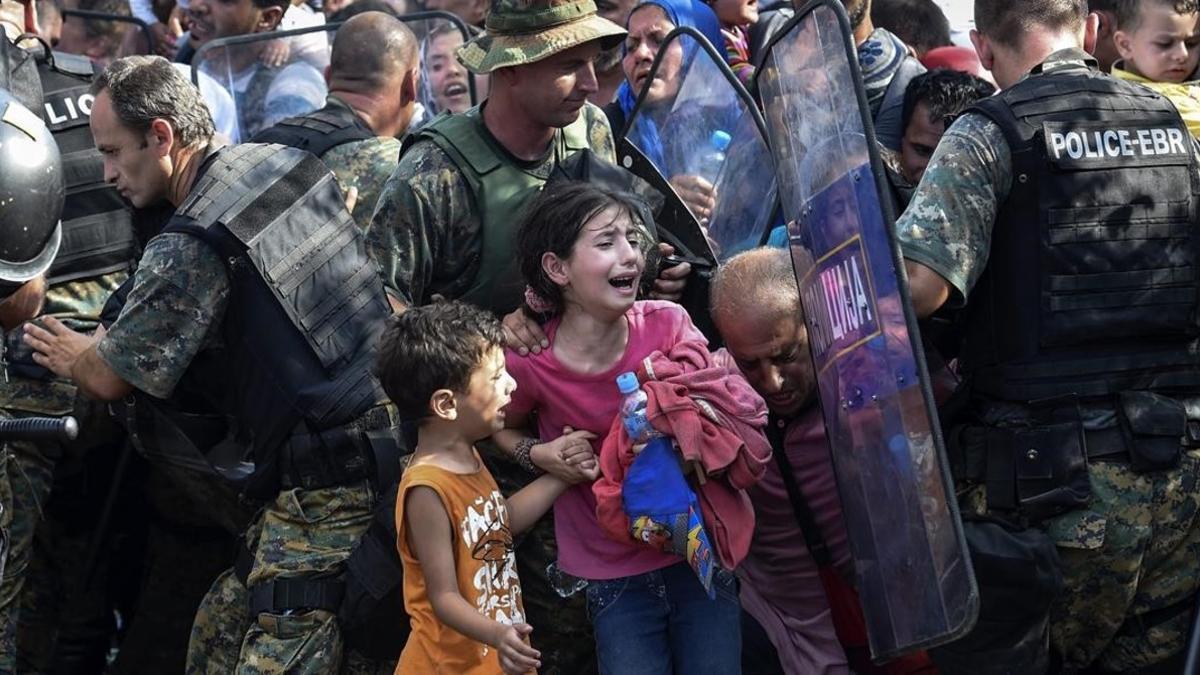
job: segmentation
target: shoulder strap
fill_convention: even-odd
[[[772,448],[772,454],[780,471],[797,522],[805,539],[806,545],[819,567],[826,567],[832,564],[832,556],[816,522],[815,517],[796,481],[792,465],[786,453],[785,442],[785,430],[779,419],[772,416],[767,426],[766,433]]]

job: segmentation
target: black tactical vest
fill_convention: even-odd
[[[320,158],[332,148],[348,143],[374,138],[376,135],[354,111],[343,104],[330,102],[325,107],[307,114],[287,119],[256,134],[250,142],[257,143],[274,143],[305,150]]]
[[[225,342],[228,407],[239,423],[251,431],[255,463],[261,471],[271,468],[283,443],[291,437],[314,437],[352,421],[386,398],[371,374],[377,339],[390,312],[375,263],[367,257],[363,236],[346,210],[341,191],[325,166],[311,154],[276,145],[244,144],[219,150],[164,231],[190,233],[211,245],[226,262],[232,288],[221,328]]]
[[[95,147],[89,124],[93,96],[88,92],[94,71],[91,62],[82,57],[56,52],[38,60],[38,69],[44,94],[42,116],[57,142],[62,156],[66,195],[62,217],[63,243],[59,253],[47,274],[50,285],[99,276],[127,268],[137,257],[138,248],[128,208],[114,188],[104,182],[102,157]]]
[[[1025,401],[1063,395],[1100,396],[1133,389],[1195,393],[1200,391],[1200,359],[1196,352],[1200,231],[1197,223],[1198,171],[1192,137],[1170,101],[1149,89],[1112,78],[1086,66],[1081,60],[1056,63],[971,109],[999,124],[1012,151],[1013,179],[1010,195],[999,209],[986,270],[968,304],[967,339],[962,352],[963,366],[978,393],[1006,400]]]

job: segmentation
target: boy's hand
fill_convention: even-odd
[[[579,467],[584,479],[582,482],[594,482],[599,478],[601,473],[598,461],[594,459],[580,463]]]
[[[524,623],[512,625],[498,624],[497,638],[494,645],[498,651],[499,659],[503,672],[507,675],[523,675],[540,667],[540,652],[534,649],[524,640],[532,631],[532,627]]]

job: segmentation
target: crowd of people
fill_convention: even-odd
[[[815,9],[783,0],[0,0],[0,420],[74,416],[77,436],[16,436],[0,423],[0,673],[278,673],[809,674],[1190,673],[1200,666],[1200,322],[1200,6],[1192,0],[974,0],[972,10],[933,0],[830,0]],[[856,452],[894,458],[896,493],[929,523],[945,517],[970,582],[960,624],[880,658],[875,574],[906,567],[865,549],[853,475]],[[909,349],[915,374],[878,372],[902,393],[869,395],[874,417],[846,412],[839,359],[865,364],[894,349]],[[854,277],[882,247],[895,248],[903,309]],[[834,338],[812,289],[846,282],[855,328]],[[874,445],[880,429],[923,412],[935,402],[945,449],[908,428]],[[895,212],[885,243],[868,243],[867,221]],[[924,583],[916,564],[886,590]]]

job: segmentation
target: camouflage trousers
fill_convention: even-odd
[[[247,608],[247,590],[229,569],[216,580],[198,609],[192,632],[186,675],[225,675],[236,670],[243,637],[252,623]],[[391,661],[384,662],[371,660],[352,651],[345,651],[339,671],[340,675],[392,675],[396,664]]]
[[[4,535],[4,557],[3,574],[0,578],[0,673],[16,673],[18,621],[22,594],[32,555],[34,533],[41,519],[52,481],[54,465],[60,455],[57,445],[46,448],[27,442],[6,443],[0,454],[0,527]]]
[[[540,675],[588,675],[598,672],[593,634],[581,581],[552,574],[551,568],[557,569],[557,551],[553,516],[551,511],[519,538],[515,552],[524,608],[528,622],[534,628],[530,638],[532,645],[542,653]],[[479,445],[486,452],[480,453],[504,495],[510,496],[533,479],[531,475],[487,443]]]
[[[1158,663],[1184,649],[1192,616],[1193,599],[1200,588],[1200,449],[1184,453],[1178,469],[1138,475],[1123,463],[1092,462],[1089,469],[1093,499],[1089,508],[1060,516],[1047,522],[1046,530],[1057,545],[1066,589],[1051,610],[1050,641],[1069,667],[1097,666],[1107,671],[1128,672]]]
[[[241,675],[257,675],[269,673],[337,673],[343,668],[343,645],[335,613],[320,608],[297,613],[263,613],[255,618],[249,617],[246,590],[229,571],[218,578],[202,601],[191,634],[187,673],[237,673]],[[251,587],[283,578],[336,576],[344,570],[344,562],[369,524],[376,494],[366,481],[353,485],[312,490],[294,489],[283,491],[259,513],[247,536],[253,547],[253,562],[246,584]]]

